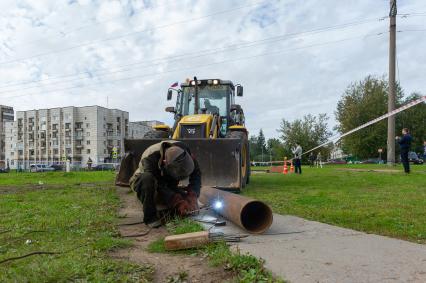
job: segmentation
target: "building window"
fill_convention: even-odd
[[[90,124],[88,123],[86,123],[86,128],[89,128]]]
[[[87,132],[86,135],[88,138],[90,136],[90,132]]]
[[[89,148],[88,150],[87,148],[87,154],[90,154],[91,153]]]
[[[87,145],[90,145],[90,140],[87,140]]]

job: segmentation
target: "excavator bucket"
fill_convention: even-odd
[[[242,188],[241,179],[241,149],[242,145],[240,139],[234,139],[179,139],[188,146],[199,164],[202,176],[202,185],[226,190],[238,191]],[[116,178],[116,184],[120,186],[129,186],[129,180],[137,168],[139,162],[142,154],[148,147],[161,141],[161,139],[148,139],[130,140],[124,140],[126,154],[120,165],[120,170]]]

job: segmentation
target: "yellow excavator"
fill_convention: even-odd
[[[176,103],[174,107],[166,107],[166,111],[174,114],[174,124],[172,128],[166,125],[157,125],[141,139],[125,139],[124,144],[126,154],[121,163],[119,172],[116,179],[116,185],[127,186],[130,178],[136,169],[142,153],[151,145],[165,139],[173,139],[185,142],[199,163],[202,174],[202,185],[210,187],[238,192],[248,184],[250,176],[250,168],[248,134],[245,124],[244,112],[240,105],[235,103],[235,96],[243,97],[243,87],[239,84],[234,85],[231,81],[218,79],[206,79],[198,80],[195,76],[194,79],[181,83],[180,88],[169,88],[167,94],[167,100],[171,100],[176,94]]]

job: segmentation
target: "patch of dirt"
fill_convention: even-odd
[[[180,273],[186,272],[188,276],[185,282],[223,282],[232,278],[232,274],[223,270],[221,267],[210,267],[207,259],[199,256],[181,255],[157,253],[151,253],[147,251],[149,243],[167,235],[167,230],[163,227],[156,229],[152,229],[148,235],[133,238],[133,246],[128,248],[116,250],[111,255],[112,257],[131,261],[135,263],[146,264],[150,264],[155,268],[154,278],[154,282],[169,282],[171,278],[178,278]],[[134,223],[142,221],[143,214],[141,205],[134,193],[129,193],[129,189],[117,187],[117,192],[121,200],[121,206],[119,212],[120,220],[120,224],[129,223]],[[136,225],[118,226],[121,236],[137,234],[142,234],[148,230],[148,227],[141,223]]]

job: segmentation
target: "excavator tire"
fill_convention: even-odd
[[[240,139],[242,142],[241,153],[240,151],[241,156],[240,161],[241,159],[241,187],[243,188],[249,183],[251,171],[250,168],[249,147],[248,138],[246,132],[242,131],[230,131],[226,134],[225,138],[231,138]]]

